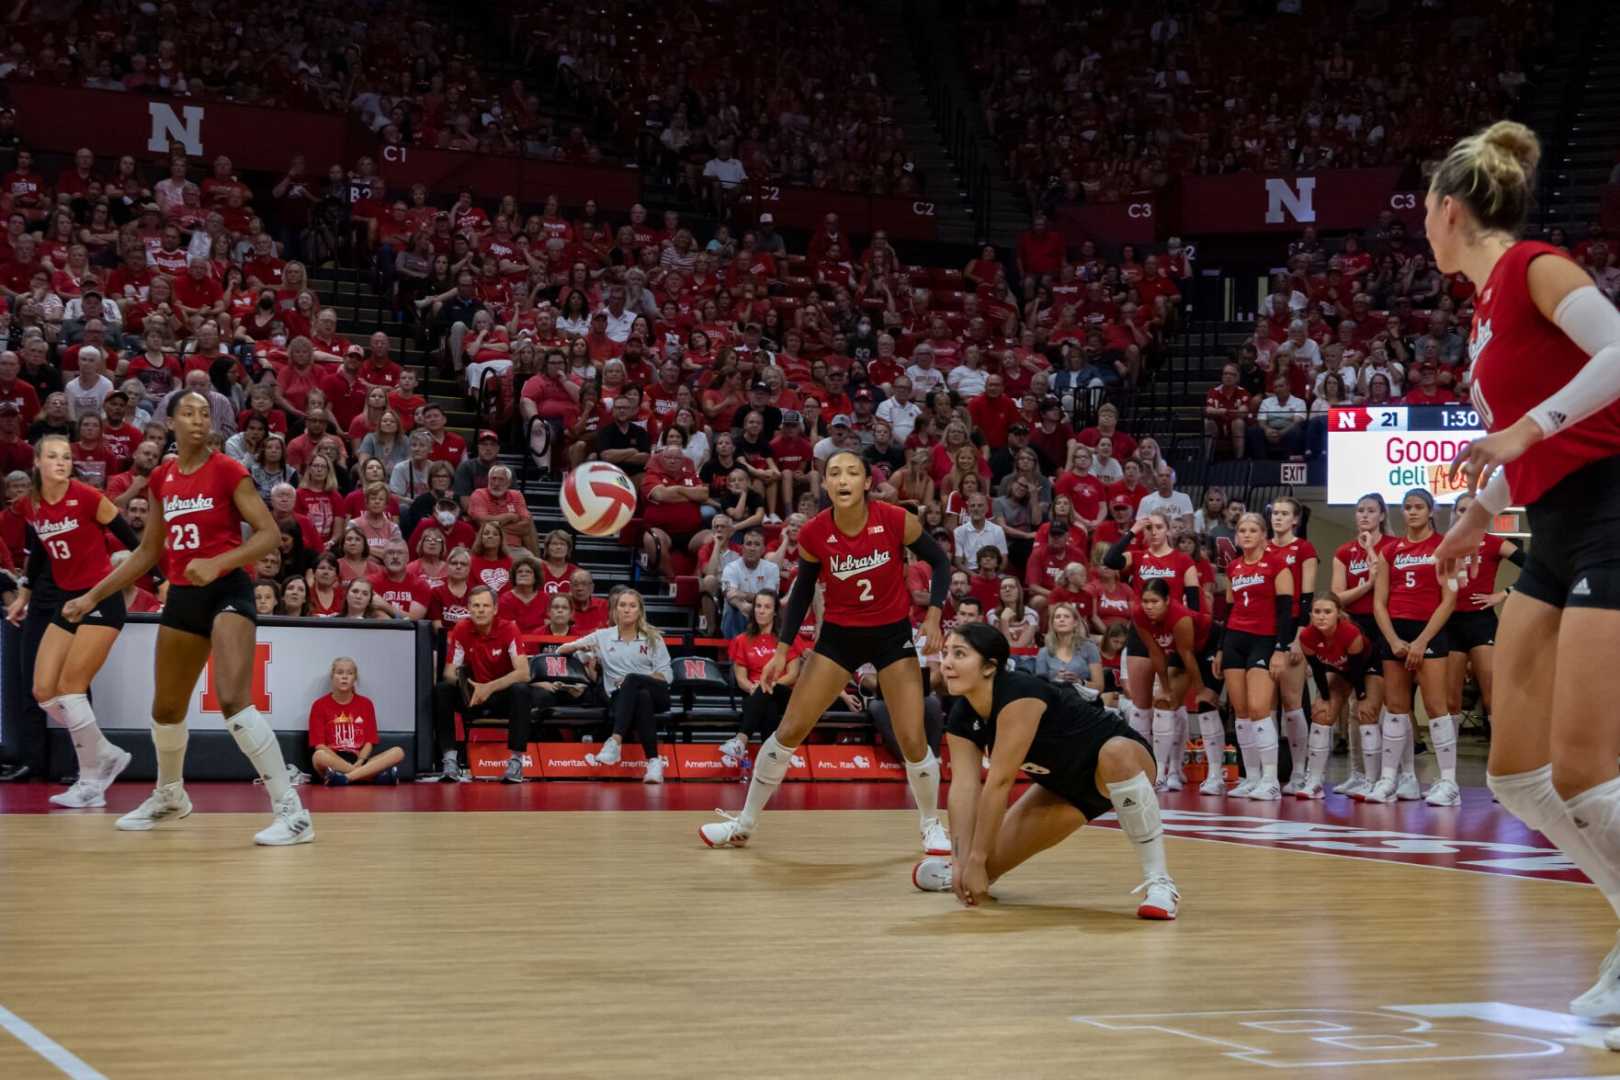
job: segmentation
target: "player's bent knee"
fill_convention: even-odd
[[[1136,740],[1116,735],[1107,741],[1098,752],[1098,772],[1107,780],[1112,782],[1126,779],[1148,769],[1152,763],[1148,751]]]

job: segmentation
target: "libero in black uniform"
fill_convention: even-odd
[[[1157,770],[1147,741],[1098,705],[1084,700],[1073,688],[1006,670],[1009,654],[1006,638],[986,624],[970,624],[954,630],[947,638],[940,669],[950,693],[958,698],[945,727],[953,759],[958,765],[949,794],[952,857],[926,857],[914,867],[913,882],[924,891],[953,891],[966,907],[984,904],[991,884],[1033,855],[1060,842],[1091,819],[1113,809],[1142,862],[1145,880],[1136,892],[1147,892],[1136,913],[1144,919],[1175,919],[1180,896],[1167,871],[1159,807],[1151,778]],[[1008,796],[1020,771],[1035,783],[1009,809]],[[990,759],[989,776],[981,782],[976,764],[987,753]]]

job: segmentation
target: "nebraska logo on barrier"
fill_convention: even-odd
[[[256,642],[252,682],[252,705],[261,713],[271,713],[272,696],[269,691],[269,667],[272,657],[272,648],[269,642]],[[221,713],[222,709],[216,689],[214,659],[211,653],[205,673],[205,683],[200,708],[201,712]]]
[[[159,101],[150,101],[148,107],[151,123],[147,149],[154,153],[165,153],[171,148],[171,141],[178,141],[190,156],[202,156],[204,152],[201,128],[205,113],[204,107],[193,105],[184,105],[181,110],[182,120],[170,105]]]
[[[1279,178],[1268,178],[1265,182],[1267,205],[1265,220],[1269,225],[1286,221],[1284,210],[1298,223],[1315,223],[1316,215],[1313,205],[1313,197],[1316,185],[1316,177],[1300,177],[1292,186],[1288,180]]]
[[[566,657],[552,654],[538,658],[544,661],[544,675],[549,678],[557,678],[566,677],[569,673],[569,665]]]

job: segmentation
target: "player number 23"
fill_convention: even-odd
[[[170,524],[169,533],[170,547],[174,550],[185,550],[198,548],[201,544],[197,526],[193,523]]]

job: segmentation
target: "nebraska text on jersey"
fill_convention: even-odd
[[[213,509],[215,504],[211,496],[201,495],[187,498],[183,497],[173,497],[165,499],[163,505],[164,515],[167,520],[193,513],[208,511]]]
[[[885,550],[864,556],[843,556],[833,555],[829,561],[829,569],[833,577],[842,581],[865,573],[891,561],[891,553]]]
[[[1393,566],[1397,569],[1404,569],[1417,566],[1433,565],[1435,561],[1433,553],[1425,555],[1409,554],[1402,554],[1396,555]]]
[[[1268,576],[1262,573],[1255,573],[1241,574],[1229,578],[1234,589],[1241,589],[1262,584],[1268,580]]]
[[[37,533],[42,540],[77,529],[79,525],[77,518],[68,518],[60,521],[48,522],[37,522],[34,527]]]

